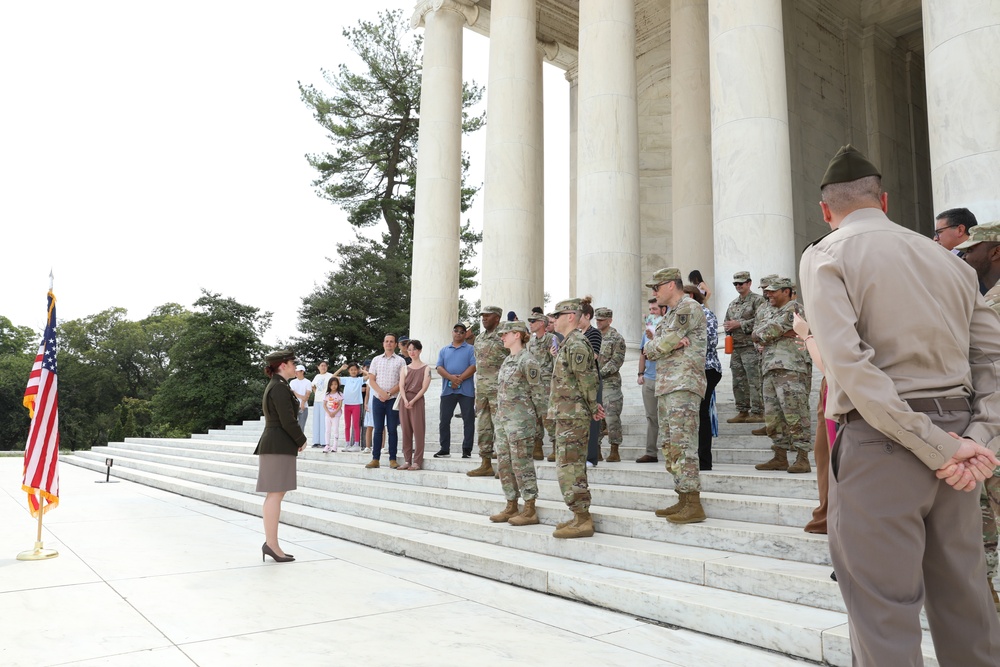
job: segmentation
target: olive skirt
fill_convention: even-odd
[[[259,468],[256,492],[281,492],[295,490],[297,486],[296,477],[296,456],[283,454],[260,454],[259,459]]]

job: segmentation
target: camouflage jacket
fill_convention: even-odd
[[[597,406],[598,375],[593,350],[585,336],[578,330],[574,329],[564,340],[554,360],[553,371],[547,418],[560,420],[575,419],[590,420],[596,412]]]
[[[707,383],[705,372],[707,335],[707,323],[702,307],[690,297],[685,295],[667,314],[657,327],[653,338],[644,347],[647,360],[656,362],[656,378],[655,395],[659,396],[676,391],[690,391],[704,398]],[[688,346],[674,349],[683,337],[691,341]]]
[[[777,309],[771,308],[771,317],[755,328],[753,332],[754,340],[764,345],[764,349],[761,360],[761,374],[780,369],[801,373],[811,373],[803,351],[799,349],[797,337],[788,337],[784,334],[793,331],[793,313],[804,314],[800,303],[794,300]]]
[[[488,395],[495,395],[497,388],[497,378],[500,366],[509,353],[502,343],[496,329],[492,332],[482,331],[476,338],[474,346],[474,353],[476,361],[476,392]]]
[[[745,296],[741,296],[731,302],[725,314],[724,321],[737,320],[741,322],[740,327],[727,333],[733,337],[734,347],[743,347],[752,345],[751,335],[755,327],[755,317],[759,309],[763,306],[769,306],[767,299],[756,293],[750,292]]]
[[[517,440],[536,437],[540,417],[544,417],[545,398],[543,394],[550,388],[542,381],[540,368],[533,355],[525,348],[515,355],[508,356],[502,363],[498,376],[498,391],[496,423],[507,435],[510,440]]]
[[[538,363],[541,371],[543,382],[550,382],[553,370],[553,356],[551,351],[555,338],[554,334],[546,332],[543,336],[539,338],[532,335],[527,345],[527,349]]]
[[[598,363],[600,374],[606,384],[621,385],[621,378],[620,369],[624,362],[626,351],[626,345],[623,337],[615,328],[609,327],[607,333],[603,334],[602,346],[598,356]]]

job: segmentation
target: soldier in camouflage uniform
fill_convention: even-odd
[[[675,523],[691,523],[704,521],[706,516],[700,501],[700,481],[698,447],[699,407],[705,394],[707,382],[705,373],[707,334],[707,322],[701,306],[684,293],[681,272],[676,268],[665,268],[656,272],[646,285],[651,288],[659,304],[671,308],[652,333],[647,331],[649,339],[644,349],[647,359],[656,362],[656,393],[658,401],[659,437],[667,469],[672,474],[679,501],[673,506],[656,511],[656,515]]]
[[[487,306],[480,313],[482,320],[482,332],[475,338],[474,351],[476,362],[476,402],[477,428],[481,465],[467,473],[468,476],[491,476],[495,474],[490,461],[494,454],[494,416],[496,412],[497,380],[499,369],[508,352],[504,347],[496,331],[502,312],[501,308],[494,306]]]
[[[601,420],[604,416],[603,408],[597,401],[598,375],[592,347],[582,333],[577,329],[582,308],[580,299],[569,299],[558,303],[550,316],[555,317],[555,330],[565,337],[554,361],[548,412],[548,418],[553,422],[558,481],[564,500],[574,515],[573,519],[559,524],[552,536],[559,538],[590,537],[595,531],[589,511],[591,496],[587,480],[586,461],[590,419]]]
[[[539,523],[535,510],[535,500],[538,494],[532,452],[545,402],[543,395],[549,390],[542,382],[539,364],[523,345],[530,339],[527,327],[522,321],[509,321],[498,326],[497,332],[509,354],[502,364],[498,376],[496,445],[500,480],[507,502],[506,506],[500,513],[490,516],[492,523],[508,522],[514,525],[530,525]],[[524,510],[519,511],[518,497],[523,497],[525,501]]]
[[[765,295],[762,303],[758,308],[756,312],[751,332],[768,321],[773,314],[774,310]],[[761,287],[763,293],[771,281],[778,279],[777,274],[768,274],[761,279]],[[752,435],[764,436],[769,434],[767,430],[766,423],[764,425],[751,431]],[[759,356],[763,353],[763,346],[755,343],[754,344]],[[761,391],[762,393],[762,383],[763,377],[761,373]]]
[[[790,473],[811,472],[808,455],[812,448],[810,433],[809,396],[806,386],[806,373],[808,369],[793,329],[793,319],[795,312],[804,317],[800,304],[791,299],[791,281],[786,278],[779,278],[771,281],[765,289],[774,310],[770,319],[754,329],[752,336],[754,342],[763,345],[762,368],[764,377],[763,396],[767,430],[772,439],[774,454],[770,461],[754,466],[759,470],[784,470]],[[796,461],[789,466],[787,455],[793,448],[796,453]]]
[[[754,327],[755,317],[759,308],[766,303],[766,299],[752,291],[752,281],[749,271],[741,271],[734,274],[733,283],[740,295],[731,302],[726,312],[723,324],[726,333],[733,337],[733,351],[730,360],[734,396],[738,415],[727,420],[730,423],[763,423],[762,385],[760,369],[760,355],[750,337]]]
[[[547,412],[548,402],[548,394],[551,384],[554,354],[553,350],[557,348],[557,340],[553,334],[547,331],[548,323],[548,317],[543,314],[534,314],[528,317],[529,327],[532,333],[527,348],[539,365],[541,373],[541,381],[545,388],[543,409],[539,413],[539,428],[533,451],[533,460],[540,460],[544,459],[543,444],[543,424],[548,434],[554,450],[554,436],[551,424],[545,416]]]
[[[1000,314],[1000,248],[1000,221],[973,227],[969,232],[970,238],[955,248],[965,253],[963,258],[976,271],[980,281],[988,290],[985,295],[986,304]],[[1000,598],[993,586],[993,580],[998,574],[998,532],[1000,532],[1000,467],[985,481],[981,489],[980,504],[983,520],[983,537],[987,568],[987,576],[997,610],[1000,611]]]
[[[613,319],[613,312],[610,308],[602,307],[595,310],[595,317],[597,328],[602,335],[602,344],[598,359],[598,369],[603,382],[603,404],[606,416],[605,420],[611,451],[607,458],[607,462],[620,462],[619,448],[623,440],[621,416],[624,400],[622,390],[622,380],[620,370],[624,362],[626,351],[626,345],[624,339],[618,331],[611,326]]]

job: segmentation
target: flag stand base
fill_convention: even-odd
[[[59,556],[58,551],[51,549],[44,549],[42,541],[37,541],[33,550],[20,552],[17,556],[17,560],[25,561],[46,560]]]

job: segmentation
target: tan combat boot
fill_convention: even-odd
[[[539,461],[544,459],[544,454],[542,444],[540,440],[535,442],[532,456],[533,460]]]
[[[750,414],[744,411],[740,411],[737,415],[731,418],[727,419],[727,423],[745,423],[749,415]]]
[[[539,523],[535,508],[535,499],[525,500],[524,509],[517,515],[509,519],[509,524],[516,526],[534,525]]]
[[[494,471],[492,467],[490,457],[482,457],[482,462],[479,467],[467,472],[467,476],[477,477],[478,476],[494,476]]]
[[[764,418],[762,414],[758,413],[752,413],[745,419],[745,423],[764,423]]]
[[[619,445],[612,444],[610,446],[611,450],[607,458],[607,462],[620,462]]]
[[[806,473],[811,472],[811,467],[809,461],[808,452],[797,450],[797,454],[795,462],[787,467],[787,473]]]
[[[751,433],[758,436],[764,436],[768,435],[766,426],[762,426],[762,427],[752,430]]]
[[[555,460],[555,451],[554,446],[552,452],[548,455],[547,460],[549,462],[554,462]]]
[[[706,520],[706,515],[700,501],[700,492],[691,492],[686,494],[685,504],[681,510],[675,514],[670,515],[666,517],[668,521],[678,524],[684,524],[700,522]]]
[[[515,516],[519,513],[518,501],[515,499],[513,500],[508,500],[506,506],[500,513],[492,515],[489,518],[491,522],[498,523],[508,522],[509,519]]]
[[[655,515],[661,518],[665,518],[681,511],[686,503],[687,493],[682,492],[678,494],[678,502],[667,508],[655,510]]]
[[[774,453],[772,459],[764,463],[755,465],[756,470],[762,470],[766,471],[777,470],[784,471],[788,470],[787,451],[781,448],[774,448]]]
[[[593,522],[588,510],[583,510],[575,513],[575,520],[568,525],[556,529],[553,534],[553,538],[568,539],[594,536],[595,532]]]

